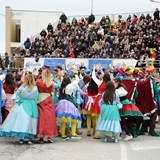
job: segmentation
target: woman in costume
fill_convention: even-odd
[[[0,79],[0,93],[1,91],[0,98],[0,118],[1,116],[2,111],[1,113],[2,108],[5,106],[6,95],[4,90],[2,86],[2,81]],[[1,118],[0,120],[0,125],[1,123]]]
[[[92,121],[93,131],[94,133],[95,129],[96,126],[95,121],[94,122],[92,115],[91,117],[92,113],[92,108],[93,106],[98,93],[98,87],[97,85],[92,78],[91,79],[88,85],[87,90],[88,97],[85,104],[84,113],[85,114],[87,115],[87,136],[91,136],[91,130],[90,132],[91,128],[91,123]]]
[[[85,89],[86,91],[84,92],[87,92],[87,90],[86,90],[91,78],[92,77],[88,74],[87,74],[85,75],[84,76],[82,82],[80,85],[80,89],[83,90]],[[82,121],[82,125],[85,124],[86,116],[85,118],[84,110],[86,102],[86,101],[88,97],[86,96],[81,95],[81,97],[83,100],[83,102],[80,107],[81,111]]]
[[[24,79],[22,86],[16,91],[12,97],[12,99],[15,103],[16,102],[15,106],[13,107],[10,113],[5,120],[0,130],[0,136],[7,137],[14,137],[20,139],[18,143],[23,144],[24,140],[25,139],[29,139],[28,143],[31,144],[33,143],[32,139],[35,138],[37,132],[38,112],[37,101],[38,95],[38,91],[36,85],[35,87],[35,83],[33,75],[30,74],[25,76]]]
[[[96,67],[94,66],[93,65],[92,78],[98,86],[98,93],[91,111],[92,111],[92,115],[90,115],[94,118],[92,118],[94,122],[94,124],[97,124],[98,117],[100,113],[100,109],[99,102],[102,97],[103,92],[106,90],[106,86],[107,82],[111,80],[110,77],[110,76],[106,71],[105,75],[102,68],[100,65],[100,69],[99,67],[101,74],[102,80],[101,80],[96,77],[96,72],[95,74]],[[93,134],[95,139],[99,139],[100,137],[99,135],[95,134],[95,131],[93,131]]]
[[[6,94],[6,102],[5,106],[2,111],[2,124],[8,115],[10,111],[15,104],[16,103],[12,101],[11,98],[14,93],[16,87],[16,83],[15,83],[13,75],[10,73],[9,72],[6,76],[5,81],[3,84],[3,88]]]
[[[56,122],[55,111],[54,106],[53,99],[52,95],[54,91],[54,87],[52,79],[50,70],[47,69],[42,71],[42,79],[39,79],[37,82],[38,92],[39,90],[38,105],[39,113],[38,126],[37,137],[41,138],[37,141],[40,143],[44,143],[44,138],[46,137],[48,141],[48,142],[53,143],[52,137],[54,137],[58,135],[58,131]]]
[[[100,101],[101,112],[99,116],[96,128],[97,133],[100,135],[106,136],[105,137],[105,142],[107,142],[109,138],[113,138],[115,143],[119,142],[118,141],[118,138],[121,132],[122,132],[120,122],[121,119],[119,113],[119,109],[123,108],[122,107],[122,103],[121,105],[119,97],[118,93],[117,93],[113,82],[109,81],[106,86],[106,89],[103,95],[101,100]]]
[[[62,137],[62,140],[66,140],[70,138],[65,134],[66,124],[72,123],[71,124],[71,130],[72,134],[71,138],[74,139],[80,139],[81,137],[76,134],[76,128],[77,124],[81,121],[81,116],[78,110],[78,107],[79,105],[76,100],[73,96],[74,95],[74,91],[78,86],[78,80],[74,80],[72,83],[70,77],[65,77],[62,82],[60,90],[60,94],[59,98],[60,100],[55,107],[57,121],[61,123],[60,125],[60,129]]]
[[[80,82],[81,84],[79,77],[78,76],[79,75],[73,75],[72,82],[77,81],[78,81],[78,83],[77,87],[75,87],[73,94],[73,98],[75,98],[76,102],[78,105],[78,110],[80,114],[81,110],[81,106],[84,102],[84,101],[81,96],[87,96],[87,93],[82,90],[86,90],[86,89],[85,85],[81,90],[80,86]],[[77,128],[76,133],[76,134],[81,135],[84,133],[80,130],[82,125],[82,124],[81,120],[77,125],[76,130]],[[76,76],[77,76],[77,78],[76,80]]]
[[[54,83],[54,98],[53,96],[54,101],[54,105],[56,105],[58,103],[59,99],[58,100],[59,92],[59,88],[60,88],[63,76],[57,74],[59,73],[57,68],[55,68],[52,74],[52,76]]]
[[[123,105],[122,109],[120,111],[120,115],[122,120],[121,123],[122,129],[126,132],[126,136],[127,135],[125,139],[122,140],[126,141],[130,140],[134,137],[135,139],[137,136],[137,128],[139,131],[139,125],[137,126],[136,124],[142,123],[142,122],[144,119],[144,117],[138,108],[127,99],[127,95],[128,93],[126,87],[124,86],[119,78],[115,78],[117,79],[114,79],[116,88],[116,92],[117,91],[120,98],[120,100]],[[129,131],[127,124],[128,121],[131,129],[131,131]]]

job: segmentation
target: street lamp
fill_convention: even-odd
[[[151,2],[160,3],[160,1],[152,0],[150,0]]]

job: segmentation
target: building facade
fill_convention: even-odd
[[[5,9],[6,21],[6,47],[5,45],[6,50],[10,55],[13,53],[14,49],[18,47],[22,44],[23,44],[27,37],[31,37],[37,35],[43,28],[46,29],[48,24],[49,23],[53,24],[54,29],[56,25],[62,12],[54,12],[44,11],[46,12],[40,11],[33,11],[17,10],[13,10],[9,7],[6,7]]]

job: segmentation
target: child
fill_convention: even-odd
[[[106,86],[106,88],[105,92],[104,92],[101,100],[100,101],[101,112],[99,116],[97,124],[96,129],[99,133],[100,135],[104,135],[105,137],[105,142],[109,141],[108,140],[108,138],[114,138],[114,142],[116,143],[118,142],[118,138],[121,132],[122,132],[120,122],[121,118],[120,120],[119,109],[123,108],[122,107],[122,103],[121,105],[120,100],[118,94],[115,89],[114,83],[111,81],[109,81]]]

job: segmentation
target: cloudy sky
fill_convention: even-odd
[[[91,11],[91,7],[92,1],[93,1],[93,13],[96,14],[103,14],[124,13],[133,13],[140,12],[145,11],[143,12],[149,11],[153,11],[160,6],[160,3],[151,2],[149,1],[151,0],[23,0],[0,0],[0,53],[4,53],[5,51],[5,17],[1,15],[5,15],[5,6],[9,6],[14,10],[25,10],[46,11],[61,11],[65,12],[67,16],[78,15],[89,15]],[[160,2],[160,0],[156,0],[158,1]]]

